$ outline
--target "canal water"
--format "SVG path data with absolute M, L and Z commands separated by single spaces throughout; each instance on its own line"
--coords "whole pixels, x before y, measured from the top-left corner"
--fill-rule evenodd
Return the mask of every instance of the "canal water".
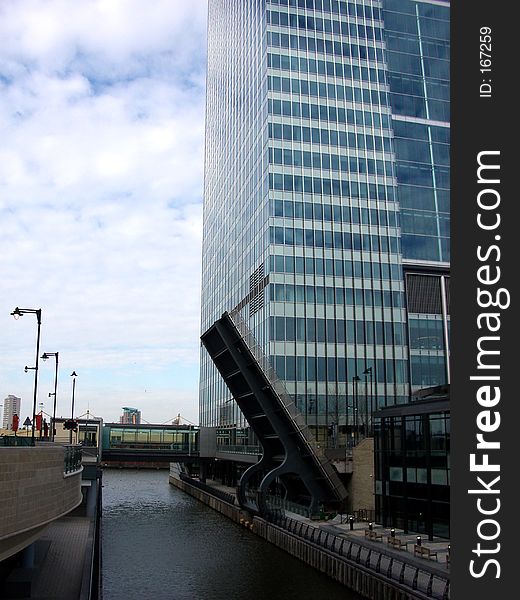
M 263 540 L 169 484 L 167 470 L 125 470 L 105 469 L 103 475 L 102 559 L 103 600 L 359 600 L 359 596 Z

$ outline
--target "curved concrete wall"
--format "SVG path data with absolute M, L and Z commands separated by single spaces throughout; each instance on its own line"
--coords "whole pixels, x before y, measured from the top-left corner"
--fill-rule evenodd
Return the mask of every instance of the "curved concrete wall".
M 64 475 L 64 463 L 65 447 L 59 446 L 37 447 L 0 448 L 0 561 L 32 542 L 41 533 L 43 526 L 69 512 L 81 503 L 81 470 Z

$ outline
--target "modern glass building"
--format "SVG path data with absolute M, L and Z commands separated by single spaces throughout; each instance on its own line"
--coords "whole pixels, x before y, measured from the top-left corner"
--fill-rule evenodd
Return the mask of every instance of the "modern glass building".
M 449 314 L 449 2 L 433 0 L 210 0 L 209 6 L 202 299 L 202 333 L 226 311 L 239 310 L 321 445 L 331 448 L 350 446 L 369 432 L 371 410 L 407 404 L 416 389 L 449 383 L 448 354 Z M 217 450 L 255 445 L 247 425 L 206 351 L 202 348 L 200 382 L 200 425 L 217 428 Z
M 375 413 L 375 466 L 377 486 L 376 491 L 376 520 L 387 527 L 395 527 L 428 535 L 431 540 L 434 536 L 449 537 L 450 525 L 450 407 L 448 386 L 437 386 L 422 390 L 407 406 L 388 407 Z

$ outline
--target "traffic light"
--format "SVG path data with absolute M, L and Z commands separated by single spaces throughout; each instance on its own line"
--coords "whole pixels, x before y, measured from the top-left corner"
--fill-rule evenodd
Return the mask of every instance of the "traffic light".
M 78 425 L 77 421 L 70 419 L 64 422 L 64 429 L 68 430 L 77 431 L 77 427 Z

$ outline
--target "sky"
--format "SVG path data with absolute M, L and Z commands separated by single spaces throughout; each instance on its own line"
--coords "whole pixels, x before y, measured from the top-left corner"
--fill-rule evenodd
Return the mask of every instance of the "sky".
M 23 367 L 35 365 L 37 321 L 32 313 L 15 320 L 10 314 L 16 307 L 42 310 L 40 352 L 59 352 L 57 416 L 70 417 L 72 400 L 72 371 L 76 371 L 75 416 L 88 414 L 117 422 L 124 406 L 140 408 L 144 422 L 164 423 L 181 414 L 185 422 L 198 423 L 198 387 L 203 166 L 207 4 L 205 0 L 80 0 L 1 0 L 0 5 L 0 299 L 0 405 L 9 393 L 22 398 L 21 420 L 32 414 L 34 372 Z M 39 361 L 38 408 L 52 415 L 55 359 Z

